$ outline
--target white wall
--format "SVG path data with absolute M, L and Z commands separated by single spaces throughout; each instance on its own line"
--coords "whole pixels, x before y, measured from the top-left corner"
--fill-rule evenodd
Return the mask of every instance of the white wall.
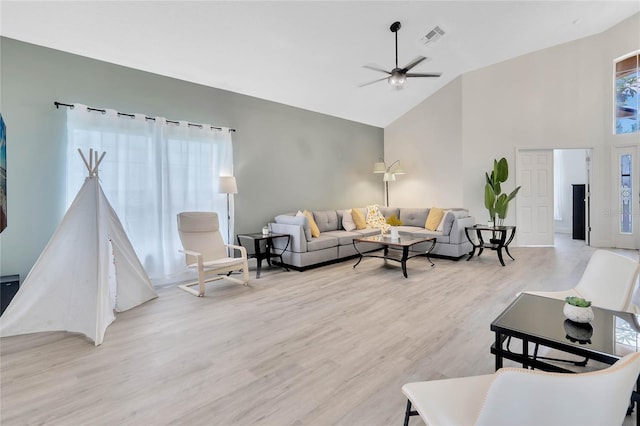
M 408 207 L 459 207 L 463 205 L 463 197 L 460 191 L 463 175 L 462 166 L 461 131 L 462 127 L 461 90 L 461 79 L 458 78 L 384 129 L 385 145 L 385 157 L 387 164 L 399 159 L 406 174 L 399 176 L 397 181 L 389 183 L 390 205 Z
M 504 186 L 505 193 L 511 191 L 515 185 L 515 153 L 517 148 L 593 148 L 592 223 L 592 246 L 611 246 L 612 217 L 608 214 L 611 204 L 610 161 L 611 145 L 621 143 L 640 143 L 640 135 L 612 136 L 613 59 L 640 47 L 640 13 L 603 33 L 529 54 L 464 74 L 455 84 L 460 81 L 461 123 L 461 138 L 458 142 L 452 133 L 446 142 L 454 145 L 435 149 L 442 149 L 447 153 L 459 152 L 461 162 L 448 161 L 446 170 L 432 168 L 431 181 L 446 184 L 433 186 L 423 202 L 427 205 L 437 205 L 439 200 L 453 200 L 470 210 L 480 223 L 488 217 L 483 201 L 484 173 L 490 170 L 494 158 L 506 157 L 510 165 L 510 178 Z M 421 126 L 420 121 L 427 120 L 432 123 L 448 123 L 452 121 L 450 109 L 446 107 L 452 101 L 452 88 L 447 85 L 439 94 L 428 99 L 385 129 L 385 153 L 406 152 L 418 152 L 426 142 L 417 132 L 399 131 L 398 126 L 413 128 Z M 506 223 L 515 224 L 516 205 L 512 205 Z M 403 191 L 402 200 L 413 195 Z M 409 192 L 413 187 L 396 185 Z M 462 178 L 462 182 L 458 179 L 451 180 L 455 174 Z M 439 108 L 437 102 L 443 102 L 444 108 Z
M 594 172 L 600 164 L 603 170 L 599 174 L 600 180 L 594 177 L 592 184 L 593 191 L 597 191 L 598 200 L 592 199 L 592 203 L 596 203 L 592 210 L 592 215 L 597 215 L 597 224 L 607 228 L 606 239 L 591 244 L 602 246 L 613 246 L 615 239 L 614 233 L 618 232 L 618 194 L 617 181 L 613 180 L 613 174 L 611 167 L 614 147 L 634 145 L 640 146 L 640 133 L 618 135 L 614 134 L 614 125 L 613 110 L 614 106 L 613 81 L 613 74 L 614 60 L 624 55 L 640 49 L 640 14 L 637 14 L 602 34 L 603 47 L 601 61 L 603 76 L 601 84 L 608 90 L 601 104 L 601 114 L 604 121 L 602 136 L 604 145 L 603 156 L 606 160 L 604 164 L 598 163 L 594 164 Z

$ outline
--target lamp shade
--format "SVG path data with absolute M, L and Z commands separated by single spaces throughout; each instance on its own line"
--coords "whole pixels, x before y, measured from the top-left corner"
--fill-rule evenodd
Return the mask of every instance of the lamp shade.
M 385 173 L 383 177 L 383 181 L 395 181 L 396 179 L 395 174 L 393 173 Z
M 375 163 L 374 164 L 373 173 L 385 173 L 386 171 L 386 166 L 384 162 L 377 162 Z
M 403 170 L 398 163 L 398 165 L 393 172 L 395 174 L 405 174 L 404 168 Z
M 236 180 L 234 176 L 221 176 L 219 183 L 219 193 L 234 194 L 238 193 Z

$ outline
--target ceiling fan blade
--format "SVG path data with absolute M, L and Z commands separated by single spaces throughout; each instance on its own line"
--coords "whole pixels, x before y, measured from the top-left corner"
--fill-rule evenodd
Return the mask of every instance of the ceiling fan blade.
M 417 65 L 423 61 L 427 59 L 428 58 L 421 56 L 419 56 L 416 58 L 411 62 L 405 66 L 402 70 L 405 72 L 410 70 Z
M 441 73 L 408 73 L 407 72 L 406 77 L 439 77 L 443 74 Z
M 392 73 L 379 67 L 370 65 L 364 65 L 363 68 L 365 68 L 376 71 L 385 73 L 386 74 L 390 75 Z
M 373 81 L 361 84 L 357 87 L 362 87 L 367 86 L 380 81 L 387 80 L 388 78 L 389 77 L 384 77 Z

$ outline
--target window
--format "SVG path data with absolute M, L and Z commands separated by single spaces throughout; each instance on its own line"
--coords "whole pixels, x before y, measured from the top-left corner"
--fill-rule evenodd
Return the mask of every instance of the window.
M 627 234 L 632 234 L 632 161 L 632 156 L 628 154 L 624 154 L 620 156 L 620 233 Z
M 101 112 L 76 104 L 74 108 L 67 111 L 67 205 L 70 205 L 87 175 L 86 169 L 77 152 L 78 147 L 87 155 L 90 148 L 106 154 L 99 170 L 101 187 L 119 218 L 142 264 L 152 280 L 165 280 L 185 270 L 184 256 L 177 251 L 181 247 L 176 222 L 176 214 L 183 211 L 218 211 L 222 229 L 233 228 L 233 223 L 227 224 L 226 196 L 217 192 L 218 176 L 233 174 L 231 136 L 228 130 L 191 125 L 185 122 L 169 122 L 163 118 L 148 119 L 143 115 L 124 115 L 112 110 Z
M 620 60 L 615 63 L 615 133 L 618 134 L 630 133 L 639 131 L 640 124 L 638 111 L 640 102 L 639 94 L 640 88 L 640 54 L 636 53 L 632 55 Z

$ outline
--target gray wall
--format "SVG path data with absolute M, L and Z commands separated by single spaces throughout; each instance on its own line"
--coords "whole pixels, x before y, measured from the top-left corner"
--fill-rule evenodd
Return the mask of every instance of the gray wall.
M 383 202 L 383 191 L 379 176 L 372 174 L 373 163 L 383 156 L 383 129 L 233 93 L 86 58 L 5 38 L 0 38 L 0 110 L 7 125 L 8 186 L 8 227 L 0 235 L 0 271 L 2 275 L 20 273 L 23 280 L 64 215 L 65 155 L 65 110 L 55 110 L 54 101 L 83 103 L 92 106 L 234 128 L 234 172 L 240 192 L 235 196 L 236 233 L 258 231 L 278 213 L 303 209 L 345 208 Z

